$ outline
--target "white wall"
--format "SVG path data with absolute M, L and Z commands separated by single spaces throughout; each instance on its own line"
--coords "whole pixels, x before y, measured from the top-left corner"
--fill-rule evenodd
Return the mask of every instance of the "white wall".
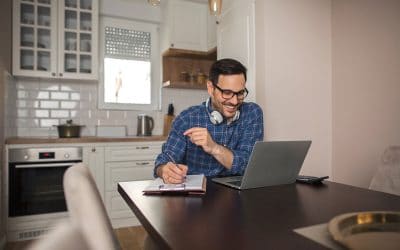
M 400 145 L 400 0 L 386 0 L 382 1 L 370 0 L 333 0 L 332 4 L 333 22 L 333 91 L 333 173 L 334 179 L 339 182 L 352 183 L 358 186 L 367 187 L 379 163 L 381 155 L 386 147 L 390 145 Z
M 302 174 L 313 175 L 331 175 L 332 130 L 331 75 L 331 9 L 330 0 L 258 0 L 256 4 L 256 68 L 257 102 L 263 107 L 265 118 L 265 140 L 291 140 L 312 139 L 312 145 L 302 169 Z

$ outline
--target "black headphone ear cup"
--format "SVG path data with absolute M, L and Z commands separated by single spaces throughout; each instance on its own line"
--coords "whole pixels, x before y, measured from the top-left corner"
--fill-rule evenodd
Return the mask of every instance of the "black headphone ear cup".
M 210 117 L 210 121 L 214 124 L 216 125 L 221 123 L 223 122 L 223 118 L 221 114 L 217 111 L 213 111 L 212 113 L 211 111 Z

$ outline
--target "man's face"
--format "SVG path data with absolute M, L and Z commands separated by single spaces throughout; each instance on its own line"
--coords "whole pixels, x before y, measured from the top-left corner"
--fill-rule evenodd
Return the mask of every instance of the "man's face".
M 242 103 L 243 103 L 243 99 L 238 98 L 238 95 L 234 94 L 231 98 L 226 98 L 227 96 L 222 93 L 221 89 L 228 91 L 226 92 L 232 91 L 236 93 L 242 91 L 244 91 L 245 87 L 245 79 L 243 74 L 236 74 L 234 75 L 220 75 L 218 80 L 217 87 L 212 84 L 212 82 L 208 81 L 207 86 L 208 92 L 211 97 L 212 105 L 213 109 L 219 111 L 228 121 L 232 119 Z

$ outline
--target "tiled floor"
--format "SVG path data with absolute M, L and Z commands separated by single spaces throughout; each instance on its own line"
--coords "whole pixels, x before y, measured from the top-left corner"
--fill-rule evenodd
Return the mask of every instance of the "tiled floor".
M 120 243 L 122 250 L 144 250 L 143 244 L 147 234 L 143 227 L 138 226 L 136 227 L 130 227 L 115 229 L 114 231 Z M 5 250 L 20 250 L 27 249 L 25 248 L 35 240 L 27 240 L 29 241 L 10 242 L 6 244 Z

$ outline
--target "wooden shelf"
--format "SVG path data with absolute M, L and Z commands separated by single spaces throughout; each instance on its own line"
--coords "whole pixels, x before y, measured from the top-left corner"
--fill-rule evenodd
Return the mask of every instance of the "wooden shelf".
M 213 49 L 207 52 L 194 51 L 178 49 L 173 49 L 171 48 L 164 52 L 162 57 L 163 67 L 163 87 L 172 88 L 194 89 L 198 89 L 207 90 L 205 80 L 203 84 L 197 84 L 197 74 L 205 74 L 207 79 L 209 71 L 211 66 L 217 59 L 217 52 L 216 48 Z M 190 75 L 194 77 L 194 81 L 185 81 L 184 73 Z
M 168 82 L 164 82 L 163 85 L 164 88 L 171 88 L 188 89 L 194 89 L 203 90 L 207 90 L 206 84 L 201 84 L 186 82 L 179 81 L 175 82 L 167 81 Z

